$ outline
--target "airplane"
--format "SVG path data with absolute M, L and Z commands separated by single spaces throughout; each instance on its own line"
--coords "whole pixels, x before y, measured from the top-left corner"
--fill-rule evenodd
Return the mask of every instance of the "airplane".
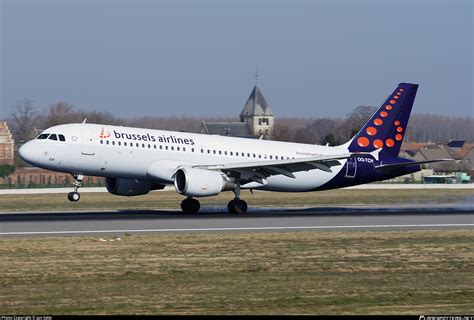
M 37 138 L 26 143 L 19 150 L 20 157 L 31 165 L 50 170 L 68 173 L 74 177 L 73 191 L 68 194 L 69 201 L 77 201 L 81 198 L 78 190 L 81 186 L 85 175 L 105 177 L 107 191 L 112 194 L 122 196 L 139 196 L 172 184 L 178 193 L 186 197 L 181 203 L 181 210 L 186 213 L 197 213 L 201 207 L 197 198 L 219 195 L 222 191 L 233 191 L 234 197 L 227 205 L 229 213 L 246 213 L 248 205 L 239 195 L 243 189 L 288 192 L 307 192 L 334 189 L 385 180 L 419 171 L 421 164 L 448 160 L 413 161 L 398 156 L 417 91 L 419 85 L 401 82 L 355 136 L 346 143 L 338 146 L 325 146 L 223 136 L 116 126 L 103 124 L 77 123 L 54 126 L 43 131 Z

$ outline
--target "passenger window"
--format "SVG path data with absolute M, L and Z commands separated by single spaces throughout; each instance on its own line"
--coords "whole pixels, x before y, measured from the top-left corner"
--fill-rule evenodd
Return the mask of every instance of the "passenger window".
M 227 155 L 227 151 L 224 151 L 224 155 Z
M 253 154 L 253 158 L 256 158 L 256 154 Z
M 165 146 L 165 149 L 168 150 L 168 146 Z
M 207 153 L 210 154 L 210 150 L 208 148 Z
M 64 135 L 60 134 L 58 136 L 60 141 L 63 141 L 64 143 L 65 139 Z
M 145 144 L 143 142 L 142 147 L 143 148 L 145 148 Z
M 218 152 L 220 156 L 222 153 L 222 151 L 220 150 Z
M 261 158 L 261 155 L 259 153 L 258 158 Z
M 204 153 L 204 151 L 205 150 L 201 149 L 201 153 Z
M 160 144 L 159 149 L 162 150 L 162 145 L 161 146 Z
M 100 140 L 100 144 L 103 144 L 103 140 Z
M 41 139 L 39 140 L 43 139 L 47 139 L 50 134 L 46 133 L 42 133 L 44 134 L 40 134 L 37 138 L 37 139 Z
M 273 157 L 274 156 L 270 155 L 270 159 L 273 159 Z
M 174 150 L 174 146 L 171 146 L 171 150 L 175 151 Z
M 154 149 L 157 149 L 157 147 L 158 146 L 154 145 Z
M 152 145 L 148 144 L 148 148 L 151 148 L 151 146 Z
M 191 150 L 194 154 L 194 148 L 193 148 Z
M 50 141 L 51 140 L 57 141 L 57 135 L 55 134 L 51 134 L 49 137 Z
M 250 153 L 247 153 L 247 157 L 251 158 L 250 157 Z
M 115 141 L 112 141 L 112 145 L 115 145 Z
M 127 142 L 124 142 L 124 146 L 127 146 Z
M 187 151 L 186 150 L 185 146 L 184 148 L 183 146 L 183 152 Z
M 119 140 L 118 145 L 121 146 L 121 142 Z
M 106 142 L 107 146 L 109 144 L 109 140 L 107 140 Z
M 233 154 L 233 152 L 230 152 L 231 157 Z
M 178 150 L 176 151 L 180 151 L 180 147 L 175 148 Z
M 213 154 L 216 154 L 216 150 L 213 150 Z

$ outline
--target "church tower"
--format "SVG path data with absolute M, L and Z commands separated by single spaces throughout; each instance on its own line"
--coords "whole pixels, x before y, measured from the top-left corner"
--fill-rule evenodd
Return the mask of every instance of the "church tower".
M 266 139 L 271 138 L 273 133 L 274 121 L 274 117 L 272 111 L 270 107 L 267 103 L 257 83 L 256 83 L 240 114 L 240 121 L 247 123 L 251 134 L 257 136 L 263 135 Z

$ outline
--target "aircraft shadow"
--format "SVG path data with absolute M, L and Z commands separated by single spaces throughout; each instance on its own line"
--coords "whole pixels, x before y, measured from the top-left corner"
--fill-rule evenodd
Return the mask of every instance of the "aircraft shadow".
M 446 205 L 448 206 L 392 207 L 383 206 L 377 207 L 322 207 L 300 208 L 250 208 L 246 214 L 229 214 L 225 208 L 204 207 L 198 214 L 186 214 L 176 210 L 129 210 L 107 211 L 55 212 L 32 212 L 24 213 L 20 212 L 0 213 L 0 222 L 29 221 L 64 221 L 125 220 L 188 219 L 207 219 L 264 218 L 310 216 L 366 216 L 397 215 L 411 215 L 418 214 L 430 215 L 453 214 L 474 214 L 474 205 Z

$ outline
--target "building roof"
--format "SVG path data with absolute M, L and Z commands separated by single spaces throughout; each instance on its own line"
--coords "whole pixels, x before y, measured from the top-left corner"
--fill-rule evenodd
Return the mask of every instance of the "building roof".
M 401 148 L 401 150 L 407 151 L 409 150 L 413 150 L 417 151 L 424 147 L 429 146 L 435 146 L 436 144 L 429 142 L 404 142 Z
M 433 147 L 429 147 L 421 148 L 419 151 L 422 156 L 427 160 L 448 159 L 453 159 L 449 152 L 445 149 L 439 146 L 431 146 Z
M 467 152 L 462 161 L 462 167 L 467 170 L 474 171 L 474 147 L 473 147 Z
M 224 136 L 245 137 L 252 137 L 248 124 L 245 122 L 208 122 L 202 121 L 203 132 L 209 134 L 215 134 Z
M 253 89 L 249 97 L 246 102 L 244 107 L 241 112 L 240 115 L 241 120 L 247 118 L 255 116 L 273 116 L 272 110 L 266 101 L 257 83 Z
M 425 147 L 420 149 L 415 156 L 415 159 L 423 161 L 424 160 L 432 160 L 449 159 L 453 159 L 450 153 L 444 148 L 435 144 L 434 146 Z M 449 162 L 431 163 L 427 165 L 437 171 L 452 171 L 457 169 L 459 167 L 455 161 L 447 161 Z

